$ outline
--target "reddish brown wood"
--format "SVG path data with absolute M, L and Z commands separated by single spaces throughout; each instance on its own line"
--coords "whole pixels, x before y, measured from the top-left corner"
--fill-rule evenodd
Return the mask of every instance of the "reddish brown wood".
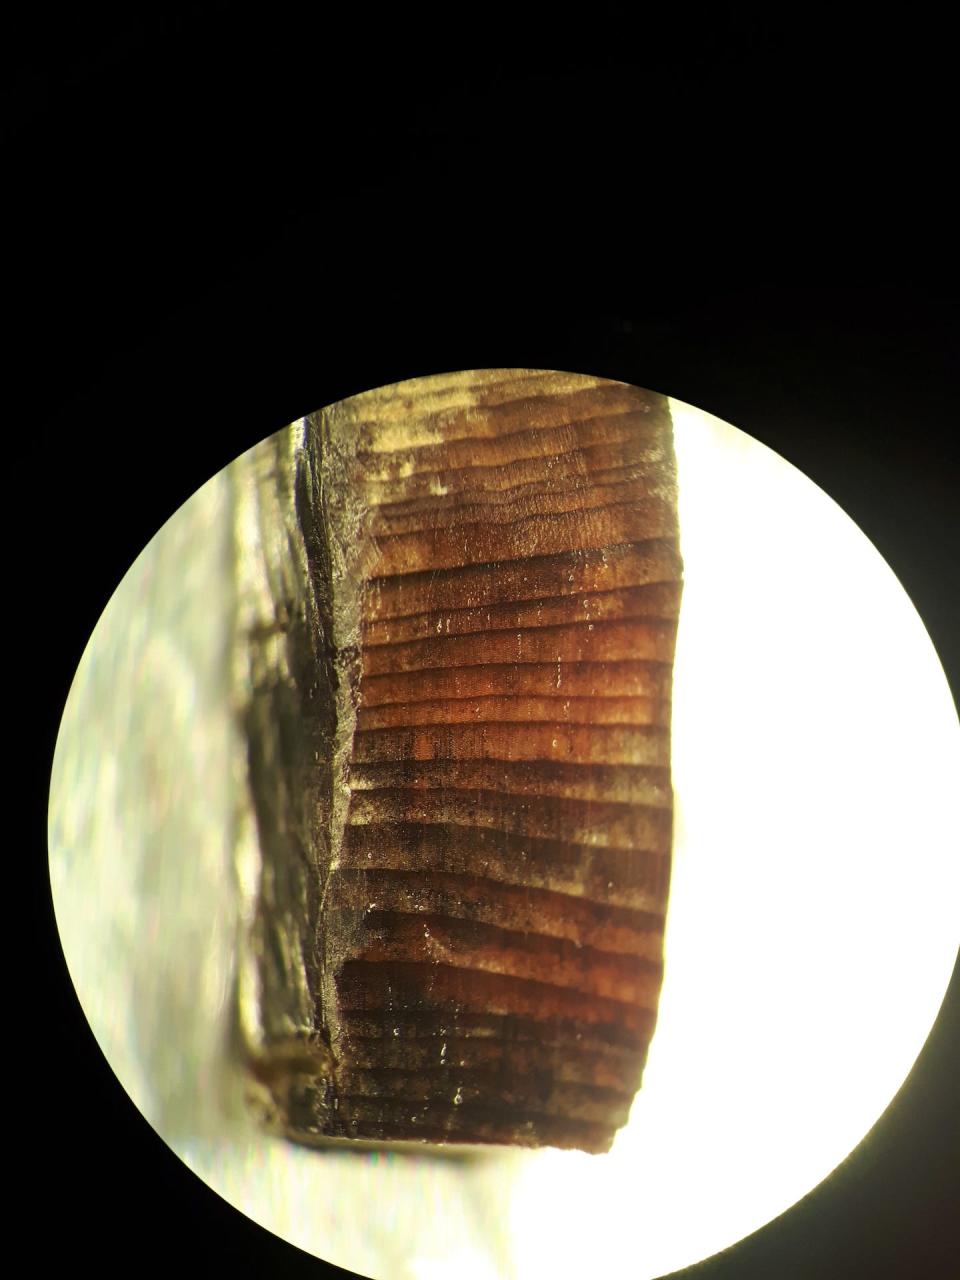
M 283 1130 L 297 1139 L 547 1144 L 605 1151 L 630 1110 L 656 1021 L 671 854 L 670 691 L 681 587 L 672 427 L 666 398 L 619 384 L 569 375 L 496 371 L 419 380 L 355 397 L 307 420 L 303 446 L 305 489 L 299 515 L 310 566 L 315 650 L 313 680 L 333 683 L 332 697 L 302 696 L 305 724 L 328 718 L 314 736 L 326 744 L 308 836 L 320 886 L 315 912 L 316 953 L 306 969 L 314 1001 L 314 1025 L 302 1029 L 296 1072 L 272 1068 L 268 1042 L 258 1070 L 274 1091 Z

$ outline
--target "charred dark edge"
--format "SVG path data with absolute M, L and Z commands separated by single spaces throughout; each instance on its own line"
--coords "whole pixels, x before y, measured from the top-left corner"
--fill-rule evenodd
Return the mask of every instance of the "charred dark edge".
M 320 721 L 322 746 L 307 765 L 323 775 L 323 806 L 320 812 L 329 815 L 333 807 L 333 744 L 336 728 L 339 679 L 333 642 L 333 602 L 331 554 L 327 513 L 330 498 L 322 482 L 323 439 L 316 417 L 310 416 L 304 422 L 304 438 L 297 454 L 296 491 L 296 512 L 309 574 L 308 617 L 312 623 L 310 665 L 297 668 L 296 677 L 305 724 Z M 310 923 L 313 946 L 307 974 L 308 989 L 315 992 L 321 986 L 323 962 L 320 938 L 320 914 L 330 863 L 327 828 L 314 813 L 308 816 L 311 849 L 315 871 Z M 324 1018 L 317 1020 L 314 1030 L 326 1048 L 330 1048 L 330 1029 Z
M 319 602 L 304 576 L 303 544 L 289 546 L 284 566 L 265 562 L 275 614 L 275 625 L 246 637 L 253 656 L 254 685 L 243 718 L 252 807 L 257 830 L 262 868 L 253 932 L 261 994 L 261 1032 L 267 1052 L 280 1036 L 279 1025 L 291 1019 L 298 1024 L 295 1035 L 306 1048 L 316 1033 L 312 1021 L 300 1022 L 310 1011 L 298 1009 L 290 994 L 287 964 L 278 933 L 283 916 L 292 912 L 297 920 L 296 942 L 308 989 L 319 979 L 315 935 L 319 904 L 315 814 L 329 807 L 330 778 L 314 761 L 326 758 L 332 707 L 327 683 L 312 677 L 318 660 L 315 642 L 319 630 L 313 612 Z M 268 445 L 281 506 L 292 513 L 291 524 L 284 526 L 287 538 L 299 542 L 305 522 L 304 511 L 310 500 L 309 477 L 302 468 L 291 478 L 283 451 L 290 438 L 279 433 Z M 268 647 L 280 634 L 293 682 L 283 681 L 270 663 Z M 245 1056 L 253 1049 L 240 1038 L 238 1046 Z M 283 1041 L 289 1046 L 289 1031 Z

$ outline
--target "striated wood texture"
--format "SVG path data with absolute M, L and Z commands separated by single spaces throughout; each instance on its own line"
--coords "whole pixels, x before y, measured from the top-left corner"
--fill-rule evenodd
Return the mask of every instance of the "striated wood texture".
M 282 680 L 261 660 L 247 723 L 263 866 L 258 917 L 260 1022 L 255 1065 L 281 1131 L 300 1141 L 352 1140 L 546 1145 L 606 1151 L 640 1084 L 660 992 L 671 849 L 670 694 L 681 582 L 671 422 L 664 396 L 595 378 L 530 371 L 483 371 L 421 379 L 353 397 L 291 427 L 293 482 L 277 502 L 289 536 L 277 545 L 302 567 L 273 589 L 274 627 L 284 651 Z M 283 461 L 279 454 L 260 482 L 276 489 Z M 265 651 L 263 619 L 247 641 Z

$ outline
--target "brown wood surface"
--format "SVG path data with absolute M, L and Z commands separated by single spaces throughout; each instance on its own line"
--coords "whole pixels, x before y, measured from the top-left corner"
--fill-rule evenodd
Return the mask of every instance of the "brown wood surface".
M 624 385 L 564 374 L 488 371 L 423 379 L 355 397 L 307 420 L 304 443 L 312 489 L 301 515 L 327 678 L 336 684 L 332 799 L 314 813 L 322 889 L 316 913 L 315 1065 L 288 1082 L 280 1106 L 284 1131 L 296 1138 L 552 1145 L 607 1150 L 639 1086 L 660 992 L 672 835 L 669 695 L 681 589 L 672 431 L 666 398 Z

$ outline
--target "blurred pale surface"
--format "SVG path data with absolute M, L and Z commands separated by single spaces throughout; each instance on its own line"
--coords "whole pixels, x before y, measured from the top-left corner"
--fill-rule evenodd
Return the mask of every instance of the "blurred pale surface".
M 951 791 L 960 767 L 960 733 L 945 677 L 913 606 L 877 552 L 835 504 L 781 459 L 739 431 L 673 401 L 686 578 L 674 688 L 674 762 L 678 822 L 660 1023 L 633 1116 L 609 1155 L 504 1151 L 473 1161 L 393 1154 L 309 1151 L 260 1136 L 248 1120 L 226 1050 L 240 905 L 233 851 L 245 831 L 243 752 L 230 715 L 226 657 L 232 624 L 231 485 L 218 475 L 173 517 L 132 567 L 107 608 L 84 656 L 64 715 L 51 786 L 50 862 L 55 908 L 71 976 L 103 1052 L 136 1105 L 188 1166 L 239 1210 L 300 1247 L 359 1273 L 383 1278 L 568 1276 L 624 1270 L 641 1280 L 696 1262 L 763 1225 L 815 1186 L 861 1140 L 900 1086 L 934 1021 L 955 959 L 960 881 L 958 817 Z

